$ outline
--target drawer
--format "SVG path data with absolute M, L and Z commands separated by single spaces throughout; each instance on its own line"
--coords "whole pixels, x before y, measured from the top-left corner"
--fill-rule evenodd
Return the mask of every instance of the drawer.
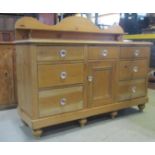
M 123 82 L 119 82 L 118 87 L 117 95 L 117 99 L 118 101 L 122 101 L 131 99 L 131 81 L 121 81 Z
M 144 79 L 137 79 L 139 80 L 125 81 L 119 82 L 117 94 L 117 100 L 120 101 L 127 100 L 135 98 L 142 97 L 146 95 L 146 80 Z
M 119 47 L 103 46 L 89 46 L 88 49 L 88 59 L 111 59 L 118 58 L 119 56 L 120 49 Z
M 46 116 L 58 114 L 74 111 L 82 109 L 84 104 L 83 103 L 83 87 L 81 86 L 77 86 L 79 87 L 71 87 L 59 89 L 48 90 L 44 90 L 39 92 L 39 113 L 41 117 Z
M 84 59 L 84 47 L 80 46 L 39 46 L 37 50 L 37 60 L 40 61 L 51 61 L 68 60 L 80 60 Z
M 119 80 L 126 80 L 139 78 L 146 77 L 147 75 L 148 69 L 147 65 L 148 67 L 148 61 L 146 60 L 137 60 L 135 61 L 120 61 L 119 64 Z
M 84 65 L 81 63 L 78 63 L 74 64 L 63 64 L 45 65 L 38 65 L 38 74 L 39 88 L 49 87 L 56 86 L 65 85 L 70 84 L 83 83 L 84 79 Z
M 132 93 L 131 98 L 134 98 L 146 96 L 146 88 L 147 90 L 146 85 L 146 80 L 144 79 L 139 79 L 141 80 L 136 80 L 132 81 L 131 86 L 131 91 Z
M 150 49 L 149 47 L 121 47 L 120 54 L 120 58 L 145 58 L 149 57 L 149 53 Z

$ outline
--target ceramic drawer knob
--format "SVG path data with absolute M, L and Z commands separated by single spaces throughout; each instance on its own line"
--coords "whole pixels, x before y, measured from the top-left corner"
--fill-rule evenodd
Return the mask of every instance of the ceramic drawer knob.
M 60 105 L 63 106 L 66 104 L 67 99 L 66 98 L 62 98 L 61 100 L 60 98 Z
M 61 80 L 62 79 L 66 79 L 67 77 L 67 73 L 65 72 L 61 72 L 60 75 Z
M 101 55 L 104 57 L 107 57 L 108 55 L 108 50 L 105 49 L 101 51 Z
M 135 73 L 138 72 L 138 66 L 134 66 L 133 69 L 133 70 Z
M 133 86 L 131 90 L 132 90 L 132 93 L 136 93 L 136 86 Z
M 88 81 L 91 82 L 93 81 L 93 77 L 92 76 L 88 76 Z
M 66 57 L 67 53 L 68 52 L 64 49 L 60 50 L 60 54 L 59 52 L 61 58 L 62 58 Z
M 135 50 L 134 55 L 136 57 L 138 57 L 140 54 L 140 50 L 136 49 L 138 50 Z

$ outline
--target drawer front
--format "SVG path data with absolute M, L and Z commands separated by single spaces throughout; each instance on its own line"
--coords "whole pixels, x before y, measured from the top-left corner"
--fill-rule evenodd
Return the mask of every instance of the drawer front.
M 133 99 L 138 97 L 142 97 L 146 95 L 146 80 L 144 79 L 137 79 L 139 80 L 125 81 L 119 82 L 117 94 L 117 100 L 119 101 L 128 100 L 133 98 Z
M 117 95 L 117 99 L 118 101 L 122 101 L 131 99 L 131 81 L 121 81 L 123 82 L 119 82 L 118 87 Z
M 146 60 L 137 60 L 135 61 L 120 61 L 119 64 L 119 80 L 126 80 L 139 78 L 146 77 L 147 75 L 148 69 L 147 65 L 148 67 L 148 61 Z
M 146 96 L 146 80 L 145 79 L 142 79 L 138 80 L 133 80 L 131 84 L 131 91 L 132 93 L 131 98 L 134 98 Z
M 118 47 L 102 46 L 89 46 L 88 49 L 88 59 L 93 59 L 91 60 L 96 59 L 111 59 L 118 58 L 119 56 L 120 48 Z
M 120 54 L 120 58 L 145 58 L 149 57 L 149 53 L 150 49 L 149 47 L 121 47 Z
M 84 47 L 80 46 L 39 46 L 37 50 L 37 60 L 40 61 L 52 61 L 69 60 L 80 60 L 84 59 Z
M 39 92 L 39 109 L 40 117 L 52 115 L 59 114 L 63 113 L 68 112 L 74 111 L 82 109 L 84 104 L 83 103 L 83 87 L 81 86 L 77 86 L 79 87 L 71 87 L 59 89 L 48 90 L 44 90 Z
M 75 64 L 64 64 L 46 65 L 38 65 L 38 72 L 39 88 L 49 87 L 56 86 L 65 85 L 70 84 L 83 83 L 84 79 L 84 65 L 82 63 L 79 63 Z

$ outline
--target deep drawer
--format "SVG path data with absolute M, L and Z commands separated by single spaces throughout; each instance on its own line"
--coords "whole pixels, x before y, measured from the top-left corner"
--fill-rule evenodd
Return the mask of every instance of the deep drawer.
M 122 101 L 131 99 L 145 96 L 146 94 L 146 80 L 144 79 L 140 79 L 136 80 L 128 81 L 123 81 L 119 82 L 118 87 L 117 95 L 117 99 L 118 101 Z
M 38 74 L 39 88 L 49 87 L 56 86 L 65 85 L 70 84 L 83 83 L 84 79 L 84 65 L 81 63 L 78 63 L 74 64 L 64 64 L 46 65 L 38 65 Z
M 148 72 L 148 64 L 147 60 L 138 60 L 134 61 L 120 61 L 119 64 L 119 80 L 128 80 L 133 79 L 146 77 Z
M 37 60 L 40 61 L 53 61 L 70 60 L 80 60 L 84 59 L 84 47 L 80 46 L 39 46 L 37 49 Z
M 76 87 L 71 87 L 59 89 L 48 90 L 44 90 L 39 92 L 39 113 L 40 117 L 45 116 L 59 114 L 67 112 L 79 110 L 83 108 L 83 88 L 82 86 L 78 86 Z

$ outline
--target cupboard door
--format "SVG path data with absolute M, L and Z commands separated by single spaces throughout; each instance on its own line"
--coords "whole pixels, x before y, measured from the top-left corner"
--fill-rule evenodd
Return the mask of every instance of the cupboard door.
M 14 71 L 13 66 L 13 53 L 14 55 L 12 48 L 13 47 L 2 46 L 1 44 L 0 49 L 0 105 L 10 105 L 15 103 L 14 90 L 15 92 L 14 87 L 14 74 L 13 69 Z
M 100 106 L 106 104 L 112 103 L 113 101 L 114 95 L 115 77 L 116 77 L 114 74 L 115 71 L 114 66 L 114 62 L 110 61 L 106 61 L 108 62 L 100 62 L 90 63 L 89 66 L 88 80 L 89 94 L 88 96 L 89 100 L 89 105 L 92 106 Z

